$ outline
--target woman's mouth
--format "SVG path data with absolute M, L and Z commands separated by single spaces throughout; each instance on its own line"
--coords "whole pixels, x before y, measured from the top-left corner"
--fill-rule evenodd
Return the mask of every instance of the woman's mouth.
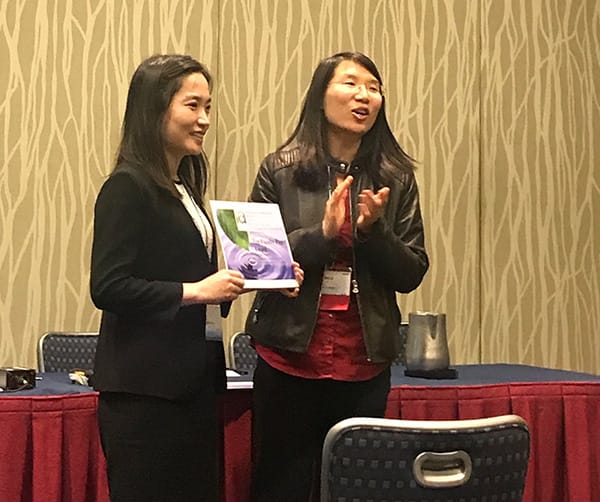
M 364 120 L 368 117 L 369 113 L 367 108 L 361 107 L 359 108 L 352 109 L 352 113 L 356 118 L 360 120 Z

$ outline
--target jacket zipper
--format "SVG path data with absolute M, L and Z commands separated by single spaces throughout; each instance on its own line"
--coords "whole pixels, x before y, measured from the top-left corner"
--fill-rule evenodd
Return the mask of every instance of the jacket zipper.
M 359 291 L 360 293 L 357 277 L 354 273 L 357 269 L 356 257 L 354 247 L 354 240 L 357 230 L 355 223 L 354 212 L 353 210 L 354 206 L 354 200 L 357 200 L 358 189 L 353 182 L 350 188 L 351 190 L 351 194 L 349 206 L 350 212 L 350 218 L 352 226 L 353 243 L 352 250 L 353 272 L 354 276 L 351 280 L 351 292 L 356 295 L 360 321 L 363 332 L 363 339 L 367 353 L 367 361 L 372 362 L 370 347 L 367 338 L 367 331 L 365 328 L 364 318 L 362 310 L 360 296 Z
M 262 307 L 266 298 L 267 294 L 265 294 L 256 305 L 252 310 L 252 321 L 253 325 L 258 323 L 258 318 L 260 310 Z

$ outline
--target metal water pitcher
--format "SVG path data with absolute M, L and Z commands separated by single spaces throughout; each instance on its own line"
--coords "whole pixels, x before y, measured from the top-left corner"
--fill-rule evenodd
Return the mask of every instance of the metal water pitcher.
M 449 358 L 449 351 L 446 333 L 446 314 L 442 313 L 424 312 L 413 312 L 409 314 L 409 322 L 406 349 L 406 369 L 410 371 L 422 371 L 443 370 L 448 368 L 450 363 Z

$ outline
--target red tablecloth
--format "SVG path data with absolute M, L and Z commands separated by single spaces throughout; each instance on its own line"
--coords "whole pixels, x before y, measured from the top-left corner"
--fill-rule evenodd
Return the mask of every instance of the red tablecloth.
M 528 422 L 531 436 L 531 454 L 523 502 L 596 502 L 600 500 L 600 381 L 594 382 L 558 382 L 510 383 L 454 386 L 404 385 L 393 387 L 390 393 L 386 414 L 388 418 L 445 420 L 478 418 L 513 413 L 521 416 Z M 239 390 L 232 400 L 225 403 L 225 415 L 228 416 L 225 448 L 226 502 L 249 502 L 248 494 L 250 478 L 251 391 Z
M 543 381 L 527 383 L 516 382 L 461 385 L 459 380 L 455 385 L 429 385 L 421 380 L 419 384 L 395 385 L 390 393 L 386 415 L 391 418 L 420 419 L 463 419 L 512 413 L 520 415 L 528 422 L 531 434 L 531 455 L 524 500 L 528 502 L 591 502 L 599 500 L 600 486 L 600 382 Z M 105 467 L 98 436 L 96 417 L 96 394 L 89 393 L 54 396 L 28 396 L 0 398 L 0 502 L 108 502 Z M 249 502 L 251 426 L 251 390 L 229 390 L 223 401 L 225 502 Z
M 518 414 L 528 422 L 531 437 L 530 460 L 524 496 L 524 502 L 593 502 L 600 499 L 600 382 L 589 383 L 579 382 L 537 382 L 455 387 L 398 387 L 391 389 L 386 416 L 407 419 L 466 419 L 505 414 Z
M 93 393 L 53 396 L 40 396 L 0 398 L 0 501 L 8 502 L 109 502 L 104 458 L 100 446 L 96 418 L 97 396 Z

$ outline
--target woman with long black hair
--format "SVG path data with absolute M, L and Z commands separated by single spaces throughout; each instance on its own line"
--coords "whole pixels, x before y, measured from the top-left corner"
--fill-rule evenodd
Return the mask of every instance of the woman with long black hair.
M 251 201 L 279 203 L 294 257 L 304 271 L 304 282 L 298 298 L 288 298 L 268 292 L 258 292 L 247 319 L 246 330 L 253 338 L 259 358 L 254 377 L 253 429 L 254 455 L 253 497 L 256 502 L 305 502 L 318 499 L 319 458 L 325 434 L 337 421 L 353 416 L 383 416 L 390 386 L 390 365 L 399 352 L 398 331 L 401 319 L 395 295 L 417 289 L 429 265 L 424 243 L 424 232 L 412 159 L 401 148 L 387 123 L 382 79 L 374 62 L 362 53 L 338 53 L 321 61 L 314 72 L 297 125 L 289 140 L 263 160 L 250 195 Z

